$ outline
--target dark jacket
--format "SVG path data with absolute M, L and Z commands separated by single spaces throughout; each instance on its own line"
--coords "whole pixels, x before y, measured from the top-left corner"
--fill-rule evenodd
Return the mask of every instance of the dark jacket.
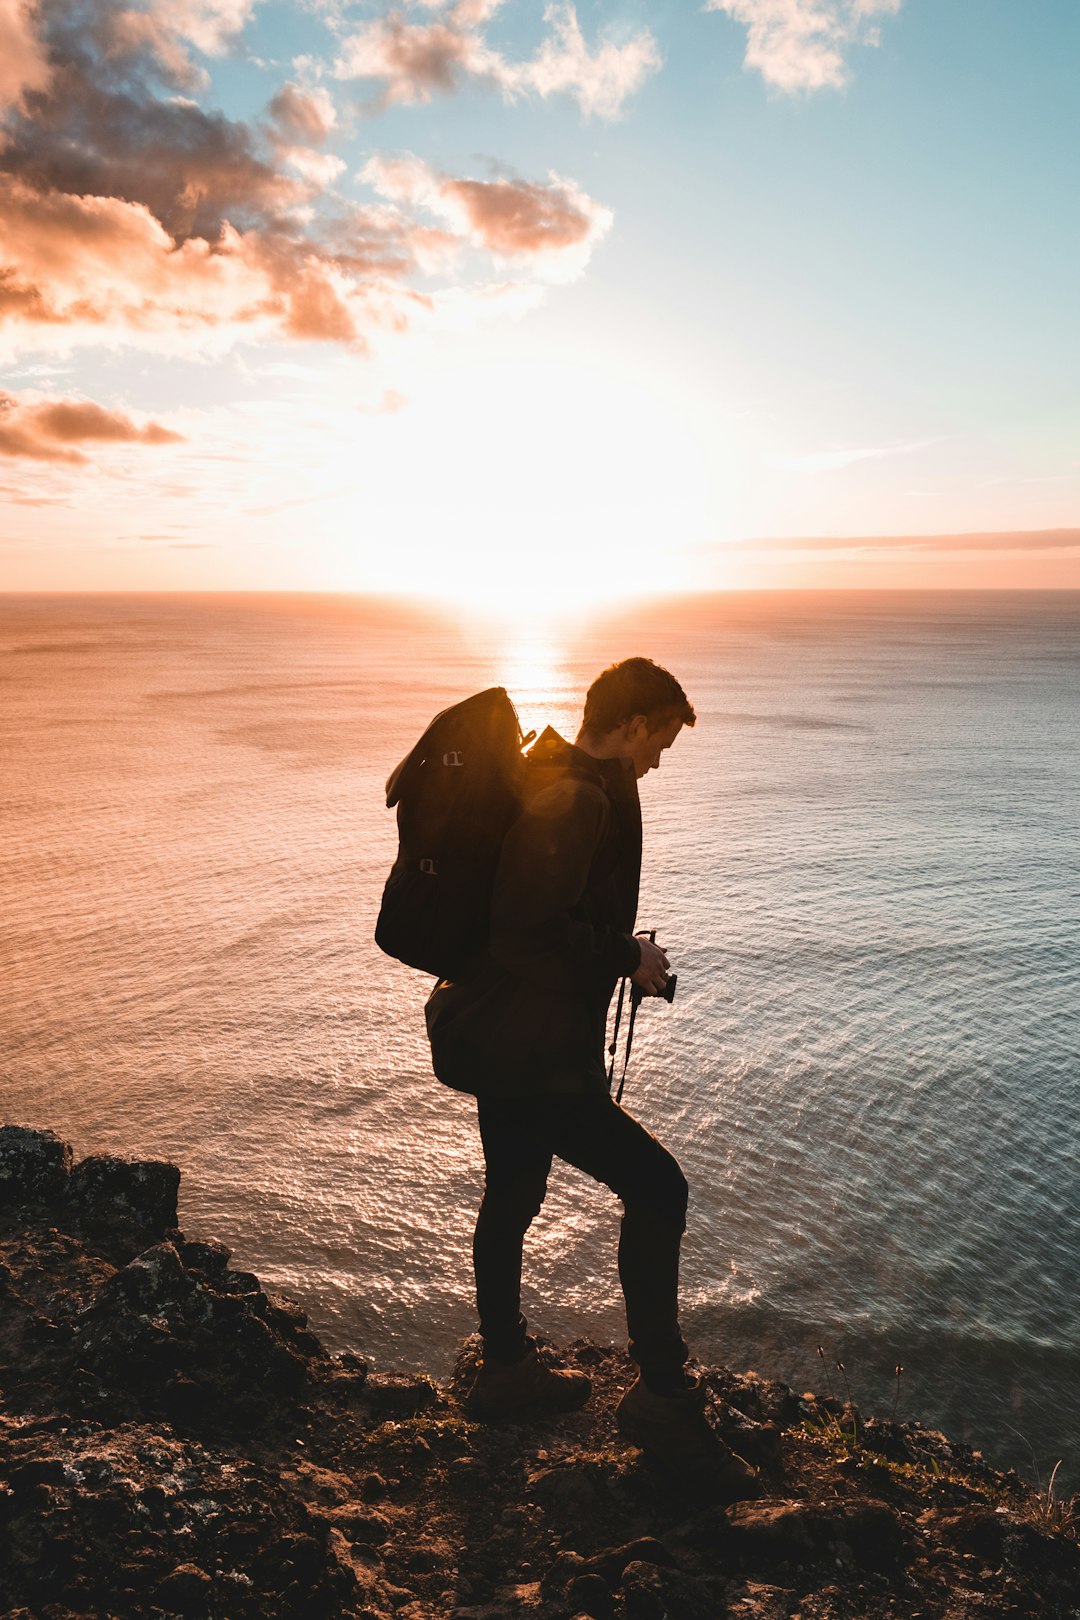
M 426 1015 L 435 1075 L 450 1087 L 466 1092 L 507 1096 L 606 1091 L 605 1026 L 611 995 L 620 977 L 636 970 L 641 950 L 633 936 L 641 863 L 641 819 L 636 780 L 630 760 L 596 760 L 548 728 L 528 754 L 523 812 L 505 837 L 495 884 L 489 948 L 460 982 L 439 981 L 427 1002 Z

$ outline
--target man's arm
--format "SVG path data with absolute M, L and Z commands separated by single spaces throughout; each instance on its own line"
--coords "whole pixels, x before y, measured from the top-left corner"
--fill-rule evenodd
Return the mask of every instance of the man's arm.
M 611 813 L 606 794 L 590 784 L 566 779 L 541 792 L 506 835 L 495 883 L 492 911 L 491 953 L 501 965 L 530 981 L 570 991 L 580 987 L 583 979 L 635 973 L 641 961 L 642 949 L 639 940 L 612 927 L 590 924 L 570 914 L 583 897 L 595 855 L 607 830 Z

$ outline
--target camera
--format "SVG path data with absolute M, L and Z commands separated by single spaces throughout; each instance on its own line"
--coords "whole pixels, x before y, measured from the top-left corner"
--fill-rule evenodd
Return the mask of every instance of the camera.
M 639 1002 L 646 997 L 653 999 L 663 999 L 669 1004 L 673 1003 L 677 982 L 677 974 L 669 974 L 665 987 L 659 991 L 646 991 L 634 984 L 632 988 L 634 999 Z M 654 945 L 656 938 L 656 929 L 641 931 Z

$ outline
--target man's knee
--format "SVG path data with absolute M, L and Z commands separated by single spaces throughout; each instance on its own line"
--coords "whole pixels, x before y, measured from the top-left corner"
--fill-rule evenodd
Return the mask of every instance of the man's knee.
M 479 1218 L 482 1222 L 496 1224 L 501 1230 L 524 1233 L 541 1210 L 545 1198 L 547 1177 L 522 1176 L 510 1178 L 489 1178 L 486 1183 Z
M 685 1231 L 689 1189 L 687 1180 L 676 1159 L 664 1149 L 662 1157 L 658 1157 L 650 1167 L 649 1174 L 625 1194 L 623 1200 L 627 1215 L 639 1214 L 675 1227 L 680 1231 Z

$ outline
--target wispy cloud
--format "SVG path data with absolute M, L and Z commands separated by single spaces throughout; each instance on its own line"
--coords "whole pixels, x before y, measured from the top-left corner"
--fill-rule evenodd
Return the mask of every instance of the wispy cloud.
M 851 77 L 846 52 L 854 44 L 873 45 L 880 43 L 877 19 L 898 13 L 903 0 L 706 0 L 705 9 L 725 13 L 748 30 L 744 67 L 757 71 L 773 87 L 786 93 L 843 87 Z
M 497 4 L 479 5 L 463 0 L 458 4 L 439 8 L 435 19 L 418 23 L 397 9 L 371 21 L 345 39 L 333 70 L 339 80 L 369 80 L 382 85 L 371 104 L 372 111 L 394 104 L 421 104 L 458 89 L 470 78 L 496 86 L 507 96 L 567 94 L 577 101 L 585 117 L 619 118 L 627 101 L 662 64 L 658 46 L 648 29 L 621 36 L 607 35 L 592 48 L 586 41 L 572 0 L 557 0 L 543 12 L 550 31 L 533 58 L 512 62 L 489 44 L 485 27 Z
M 850 551 L 989 552 L 1031 552 L 1080 549 L 1080 527 L 1027 531 L 1003 531 L 926 535 L 818 536 L 774 537 L 743 540 L 716 549 L 748 551 L 811 551 L 834 550 Z
M 766 465 L 779 470 L 814 474 L 839 470 L 863 461 L 883 459 L 912 452 L 925 446 L 926 439 L 881 446 L 849 446 L 796 454 L 771 454 L 765 457 Z
M 107 409 L 92 401 L 80 399 L 54 399 L 0 392 L 0 456 L 83 465 L 88 459 L 77 446 L 87 443 L 161 445 L 181 442 L 183 436 L 151 421 L 139 425 L 122 411 Z

